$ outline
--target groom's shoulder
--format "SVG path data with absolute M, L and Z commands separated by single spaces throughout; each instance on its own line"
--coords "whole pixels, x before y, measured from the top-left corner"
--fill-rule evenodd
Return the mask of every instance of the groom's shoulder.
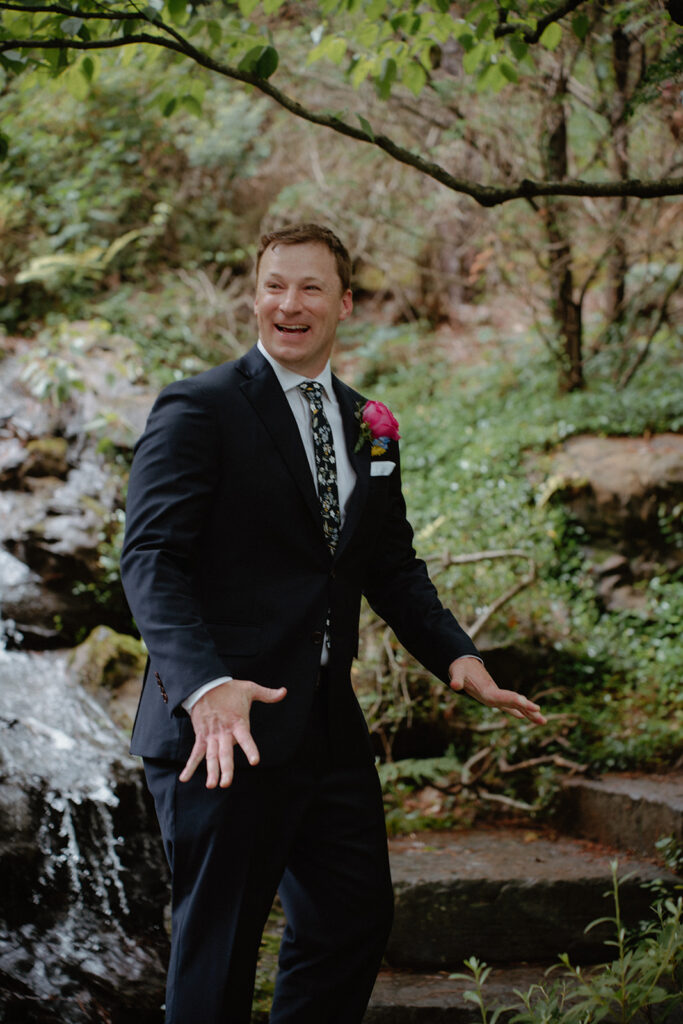
M 194 375 L 179 379 L 168 385 L 163 389 L 163 393 L 182 393 L 199 397 L 203 396 L 208 399 L 218 396 L 224 396 L 226 389 L 238 386 L 261 369 L 263 362 L 259 352 L 254 347 L 241 357 L 223 363 Z

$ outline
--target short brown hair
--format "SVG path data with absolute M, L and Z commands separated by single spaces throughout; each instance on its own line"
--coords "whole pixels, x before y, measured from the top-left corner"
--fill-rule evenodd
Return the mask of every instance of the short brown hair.
M 257 253 L 256 272 L 257 277 L 262 256 L 269 247 L 276 244 L 291 245 L 310 243 L 318 243 L 327 247 L 335 258 L 338 275 L 344 292 L 349 288 L 351 276 L 351 261 L 348 251 L 342 242 L 329 228 L 313 223 L 304 223 L 283 228 L 263 235 L 260 240 L 259 248 Z

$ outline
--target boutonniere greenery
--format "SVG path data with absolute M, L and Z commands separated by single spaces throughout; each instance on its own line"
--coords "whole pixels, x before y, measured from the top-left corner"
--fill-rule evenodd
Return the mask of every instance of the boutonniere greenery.
M 358 404 L 356 411 L 356 417 L 359 421 L 360 426 L 359 435 L 354 451 L 358 452 L 367 441 L 371 444 L 371 456 L 379 456 L 385 454 L 390 440 L 399 440 L 398 422 L 387 406 L 380 402 L 374 401 L 368 401 L 364 405 Z

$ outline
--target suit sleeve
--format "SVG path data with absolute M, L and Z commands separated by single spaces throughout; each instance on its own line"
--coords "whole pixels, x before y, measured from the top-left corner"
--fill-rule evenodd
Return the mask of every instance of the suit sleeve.
M 364 591 L 369 603 L 379 616 L 391 626 L 402 645 L 426 668 L 444 682 L 449 682 L 448 666 L 458 657 L 468 655 L 481 657 L 475 645 L 450 611 L 443 606 L 423 560 L 417 558 L 413 543 L 413 531 L 408 520 L 401 485 L 398 443 L 391 442 L 390 455 L 396 462 L 396 470 L 386 479 L 389 490 L 385 515 L 379 528 L 377 544 L 370 562 Z
M 218 443 L 214 416 L 193 383 L 186 381 L 166 388 L 156 401 L 136 450 L 129 480 L 126 513 L 126 531 L 121 561 L 121 575 L 129 605 L 156 669 L 168 694 L 168 712 L 182 713 L 181 702 L 204 684 L 225 674 L 226 669 L 205 626 L 194 584 L 202 536 L 217 477 Z

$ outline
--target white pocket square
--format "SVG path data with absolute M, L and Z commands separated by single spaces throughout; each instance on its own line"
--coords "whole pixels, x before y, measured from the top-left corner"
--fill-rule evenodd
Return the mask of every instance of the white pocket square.
M 370 469 L 371 476 L 387 476 L 392 473 L 396 465 L 393 461 L 386 460 L 379 462 L 371 462 Z

